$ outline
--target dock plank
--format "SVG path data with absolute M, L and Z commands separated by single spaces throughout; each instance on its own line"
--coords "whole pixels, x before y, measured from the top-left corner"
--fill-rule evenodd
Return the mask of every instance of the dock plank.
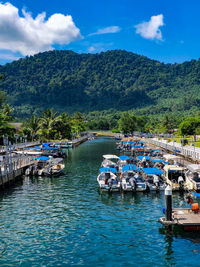
M 182 209 L 177 210 L 173 210 L 173 218 L 175 222 L 176 220 L 178 224 L 183 226 L 186 225 L 200 225 L 200 213 L 195 213 L 190 209 Z

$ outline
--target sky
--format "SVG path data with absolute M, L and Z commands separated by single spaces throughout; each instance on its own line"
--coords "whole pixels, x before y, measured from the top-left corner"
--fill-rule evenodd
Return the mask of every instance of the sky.
M 22 57 L 33 55 L 38 53 L 55 49 L 72 50 L 78 53 L 100 53 L 108 50 L 119 49 L 130 51 L 137 54 L 166 63 L 180 63 L 194 59 L 199 59 L 200 55 L 200 0 L 107 0 L 13 0 L 13 1 L 0 1 L 0 64 L 4 64 Z

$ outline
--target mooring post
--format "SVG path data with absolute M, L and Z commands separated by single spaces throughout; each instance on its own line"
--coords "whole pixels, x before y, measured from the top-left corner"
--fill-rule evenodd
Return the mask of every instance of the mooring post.
M 172 221 L 172 190 L 171 186 L 168 185 L 165 190 L 165 217 L 166 221 Z

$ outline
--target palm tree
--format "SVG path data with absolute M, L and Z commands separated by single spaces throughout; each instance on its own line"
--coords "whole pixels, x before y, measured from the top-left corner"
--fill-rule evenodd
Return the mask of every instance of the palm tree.
M 48 109 L 44 111 L 41 118 L 40 119 L 40 123 L 42 135 L 43 135 L 48 139 L 50 139 L 54 135 L 56 131 L 55 127 L 56 125 L 56 123 L 59 119 L 58 114 L 56 111 L 55 113 L 53 109 Z
M 33 140 L 35 136 L 39 133 L 40 127 L 40 119 L 33 115 L 32 115 L 30 119 L 30 122 L 29 120 L 27 124 L 27 128 L 30 132 Z

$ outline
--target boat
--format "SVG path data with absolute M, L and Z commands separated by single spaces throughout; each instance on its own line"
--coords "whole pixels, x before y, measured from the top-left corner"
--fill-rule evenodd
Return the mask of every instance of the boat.
M 186 173 L 185 177 L 186 175 L 186 186 L 188 190 L 193 190 L 197 192 L 200 192 L 200 165 L 196 164 L 189 164 L 187 167 Z
M 97 177 L 97 181 L 101 190 L 104 192 L 119 192 L 121 188 L 121 184 L 120 180 L 117 175 L 117 169 L 115 168 L 100 168 L 100 172 L 98 176 Z
M 139 162 L 140 167 L 143 168 L 151 167 L 152 161 L 151 163 L 152 159 L 148 156 L 144 155 L 142 156 L 138 156 L 137 159 Z
M 160 169 L 156 168 L 144 168 L 142 169 L 143 175 L 147 183 L 148 187 L 150 191 L 158 191 L 165 190 L 166 186 L 167 186 L 163 179 L 162 178 L 163 173 Z
M 140 168 L 133 164 L 129 164 L 124 166 L 123 165 L 121 176 L 121 186 L 123 191 L 127 192 L 146 191 L 147 189 L 147 184 L 146 182 L 141 175 L 140 170 L 141 172 Z
M 105 167 L 105 168 L 107 167 L 112 168 L 116 168 L 118 171 L 118 165 L 117 163 L 112 161 L 113 160 L 119 160 L 119 157 L 115 155 L 109 154 L 105 154 L 107 155 L 103 155 L 103 161 L 101 165 L 101 167 Z
M 46 176 L 57 176 L 61 174 L 62 173 L 65 166 L 64 163 L 63 158 L 52 158 L 52 160 L 51 158 L 47 167 L 43 169 L 43 173 L 42 174 Z
M 38 157 L 34 159 L 37 160 L 37 165 L 35 166 L 31 166 L 25 170 L 25 175 L 46 176 L 57 176 L 61 174 L 65 166 L 63 160 L 63 158 L 57 158 L 42 156 Z
M 164 169 L 163 167 L 164 174 L 164 178 L 167 184 L 169 184 L 172 188 L 173 191 L 183 191 L 185 188 L 185 169 L 184 167 L 180 167 L 176 165 L 165 165 Z
M 124 166 L 128 164 L 133 164 L 134 162 L 134 158 L 129 156 L 123 155 L 119 157 L 118 164 L 118 168 L 119 172 L 121 172 L 123 167 Z

